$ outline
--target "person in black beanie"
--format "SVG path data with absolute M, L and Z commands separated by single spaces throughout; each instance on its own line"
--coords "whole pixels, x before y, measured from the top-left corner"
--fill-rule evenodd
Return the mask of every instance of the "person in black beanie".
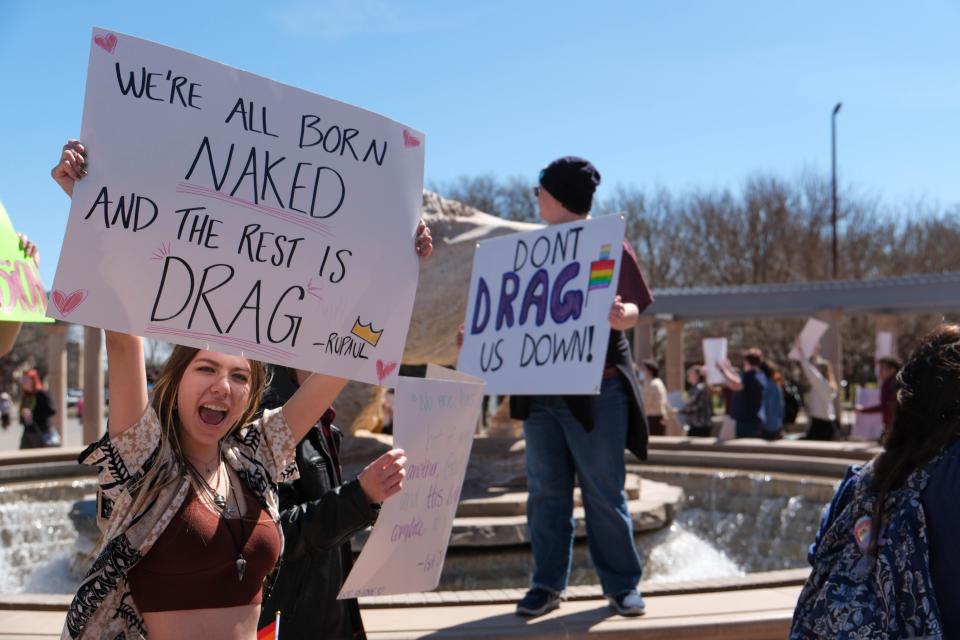
M 612 329 L 599 396 L 510 396 L 511 418 L 524 420 L 525 450 L 528 484 L 527 514 L 534 564 L 530 589 L 517 605 L 517 615 L 538 616 L 558 607 L 569 577 L 574 536 L 573 513 L 574 477 L 579 480 L 587 525 L 589 550 L 603 590 L 613 610 L 622 615 L 641 615 L 646 608 L 637 588 L 643 569 L 634 543 L 632 524 L 624 493 L 625 476 L 624 449 L 628 448 L 642 460 L 646 458 L 648 428 L 629 345 L 624 332 L 635 325 L 641 312 L 653 301 L 639 268 L 633 248 L 624 241 L 617 293 L 608 317 Z M 589 217 L 593 196 L 602 178 L 596 168 L 584 158 L 570 156 L 557 159 L 542 170 L 535 190 L 542 219 L 550 225 L 583 220 Z

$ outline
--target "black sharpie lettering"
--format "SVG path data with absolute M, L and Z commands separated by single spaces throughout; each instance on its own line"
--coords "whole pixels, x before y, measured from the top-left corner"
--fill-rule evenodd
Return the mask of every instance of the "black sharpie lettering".
M 328 338 L 326 343 L 314 343 L 315 346 L 325 346 L 325 353 L 331 355 L 344 356 L 351 357 L 355 359 L 368 359 L 368 356 L 364 354 L 364 348 L 366 344 L 362 341 L 356 340 L 350 335 L 341 336 L 334 332 L 329 334 Z
M 299 243 L 305 238 L 289 238 L 284 235 L 268 231 L 261 231 L 261 224 L 251 223 L 244 226 L 237 251 L 238 255 L 245 255 L 251 263 L 269 263 L 275 266 L 283 266 L 289 268 Z
M 573 330 L 569 335 L 559 334 L 555 332 L 546 333 L 536 337 L 528 333 L 523 334 L 520 360 L 520 367 L 526 367 L 531 365 L 540 366 L 562 362 L 591 362 L 593 358 L 592 350 L 593 346 L 594 326 L 590 326 Z
M 244 130 L 249 132 L 258 133 L 275 138 L 280 136 L 268 131 L 267 110 L 266 106 L 260 106 L 260 129 L 256 128 L 258 123 L 256 110 L 253 100 L 246 102 L 241 96 L 237 101 L 233 108 L 224 122 L 228 125 L 235 115 L 240 115 L 241 123 Z
M 341 208 L 346 198 L 346 186 L 342 176 L 336 169 L 326 166 L 315 166 L 308 162 L 289 162 L 286 156 L 271 158 L 269 150 L 259 150 L 254 146 L 250 147 L 238 175 L 232 177 L 231 168 L 240 165 L 232 163 L 235 151 L 239 151 L 236 144 L 231 143 L 226 153 L 216 153 L 209 138 L 204 136 L 183 180 L 204 182 L 206 172 L 202 167 L 209 167 L 209 179 L 216 191 L 222 191 L 229 184 L 229 195 L 250 201 L 256 204 L 266 204 L 307 214 L 314 219 L 325 219 L 335 215 Z M 288 194 L 286 201 L 280 194 Z M 301 189 L 308 193 L 298 194 Z M 310 166 L 309 172 L 303 170 Z M 207 162 L 201 163 L 203 157 Z
M 299 140 L 299 148 L 318 147 L 327 153 L 343 157 L 349 154 L 355 161 L 366 163 L 372 158 L 377 166 L 382 166 L 386 156 L 387 148 L 387 141 L 383 140 L 381 145 L 374 137 L 370 140 L 365 153 L 361 159 L 358 155 L 353 141 L 361 134 L 358 129 L 333 124 L 329 125 L 321 124 L 322 117 L 311 114 L 302 115 Z
M 141 99 L 145 97 L 150 100 L 186 107 L 197 109 L 202 109 L 196 102 L 203 97 L 196 93 L 201 84 L 191 81 L 186 76 L 174 75 L 173 70 L 168 70 L 164 73 L 149 71 L 142 65 L 139 71 L 139 79 L 137 71 L 133 70 L 128 71 L 125 78 L 119 62 L 114 64 L 119 89 L 124 96 L 131 95 L 136 98 Z M 169 91 L 159 91 L 158 78 L 163 78 L 169 85 Z M 184 87 L 188 88 L 184 96 Z
M 254 335 L 257 343 L 261 345 L 265 333 L 266 341 L 273 344 L 285 343 L 295 348 L 303 317 L 292 312 L 307 293 L 301 286 L 291 286 L 282 292 L 274 305 L 265 326 L 263 320 L 271 291 L 263 287 L 261 279 L 254 281 L 237 307 L 236 270 L 228 264 L 214 264 L 203 268 L 198 284 L 194 269 L 187 261 L 176 256 L 167 256 L 151 314 L 151 322 L 167 322 L 180 317 L 192 305 L 186 328 L 190 330 L 208 320 L 219 334 L 229 334 L 237 328 L 241 335 Z M 231 316 L 224 313 L 224 307 L 234 311 L 226 330 L 222 328 L 221 318 Z M 205 313 L 197 315 L 202 308 Z M 232 288 L 224 289 L 229 284 Z
M 503 364 L 503 358 L 500 352 L 503 343 L 503 339 L 498 339 L 490 343 L 485 341 L 481 344 L 480 363 L 482 372 L 494 372 L 499 370 Z
M 204 211 L 206 207 L 195 207 L 177 210 L 176 213 L 182 213 L 182 218 L 178 230 L 177 238 L 182 240 L 186 221 L 190 219 L 190 224 L 186 239 L 189 242 L 211 249 L 217 249 L 220 245 L 213 244 L 213 240 L 219 236 L 214 230 L 215 225 L 221 225 L 222 221 L 211 217 L 208 213 L 201 214 L 193 212 L 198 211 Z
M 121 195 L 111 213 L 111 205 L 115 203 L 109 198 L 108 187 L 104 186 L 100 191 L 95 201 L 84 218 L 86 221 L 100 208 L 105 228 L 111 228 L 119 223 L 122 228 L 135 232 L 149 227 L 154 221 L 158 214 L 158 207 L 152 199 L 132 193 Z
M 295 348 L 303 317 L 286 314 L 282 316 L 289 321 L 287 332 L 282 336 L 275 338 L 273 334 L 274 324 L 281 306 L 287 298 L 289 294 L 296 292 L 297 295 L 296 300 L 301 301 L 305 298 L 305 292 L 303 288 L 299 286 L 291 286 L 281 295 L 273 312 L 269 321 L 267 335 L 269 341 L 275 344 L 281 343 L 290 338 L 290 346 Z

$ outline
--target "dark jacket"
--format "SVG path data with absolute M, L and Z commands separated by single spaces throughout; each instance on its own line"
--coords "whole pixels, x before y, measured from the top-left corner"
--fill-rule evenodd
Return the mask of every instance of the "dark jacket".
M 763 405 L 765 383 L 758 377 L 756 369 L 741 373 L 742 390 L 733 393 L 731 415 L 737 422 L 754 423 L 761 423 L 760 412 Z
M 335 640 L 349 640 L 366 638 L 356 599 L 338 601 L 336 597 L 352 565 L 352 556 L 349 540 L 352 535 L 373 523 L 378 513 L 377 506 L 370 505 L 357 480 L 341 483 L 339 463 L 337 455 L 342 436 L 338 429 L 329 424 L 332 410 L 307 435 L 297 448 L 295 457 L 301 477 L 294 482 L 279 484 L 280 520 L 285 540 L 282 564 L 268 597 L 263 601 L 259 628 L 273 623 L 277 609 L 281 611 L 281 637 L 285 640 L 320 638 Z M 281 406 L 296 388 L 287 371 L 277 368 L 271 390 L 264 399 L 263 406 Z M 322 433 L 325 425 L 331 430 L 329 439 Z
M 649 430 L 643 406 L 640 386 L 633 364 L 629 343 L 623 331 L 611 330 L 606 359 L 607 364 L 615 366 L 628 387 L 628 392 L 632 401 L 629 407 L 629 419 L 625 447 L 641 460 L 646 460 L 649 436 Z M 591 395 L 565 395 L 563 398 L 572 415 L 590 432 L 594 427 L 591 406 Z M 531 396 L 510 396 L 510 414 L 513 419 L 524 420 L 529 416 Z

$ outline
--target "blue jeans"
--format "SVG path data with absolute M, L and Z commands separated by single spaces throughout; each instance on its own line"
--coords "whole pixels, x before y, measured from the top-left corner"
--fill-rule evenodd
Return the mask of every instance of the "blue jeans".
M 591 398 L 594 428 L 590 433 L 575 419 L 560 396 L 534 397 L 524 426 L 528 488 L 527 515 L 534 561 L 532 586 L 559 593 L 565 590 L 570 572 L 574 537 L 573 496 L 575 473 L 580 483 L 590 555 L 599 576 L 604 594 L 614 595 L 635 589 L 641 577 L 642 569 L 634 541 L 632 522 L 626 504 L 624 452 L 629 413 L 627 389 L 620 377 L 603 381 L 600 395 Z

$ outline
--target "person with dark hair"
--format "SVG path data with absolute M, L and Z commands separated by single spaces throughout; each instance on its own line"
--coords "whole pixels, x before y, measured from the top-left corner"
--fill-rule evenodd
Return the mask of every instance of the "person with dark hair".
M 381 502 L 394 493 L 392 484 L 385 486 L 383 470 L 405 460 L 403 449 L 392 449 L 364 468 L 355 479 L 344 480 L 339 459 L 342 432 L 333 424 L 336 414 L 330 407 L 297 445 L 295 457 L 300 476 L 298 480 L 279 483 L 280 522 L 286 543 L 282 559 L 283 566 L 262 606 L 258 626 L 261 632 L 274 624 L 276 611 L 281 611 L 282 638 L 322 637 L 327 640 L 362 640 L 366 637 L 358 602 L 355 598 L 338 600 L 337 596 L 353 564 L 350 538 L 357 532 L 373 524 L 379 512 Z M 272 365 L 272 380 L 261 401 L 261 410 L 268 410 L 282 406 L 310 376 L 310 372 Z M 422 258 L 430 257 L 433 248 L 429 228 L 421 221 L 417 231 L 414 250 Z M 393 389 L 385 389 L 384 396 L 393 399 Z M 392 410 L 390 424 L 392 434 Z
M 736 424 L 735 438 L 759 437 L 763 420 L 763 403 L 765 383 L 759 369 L 763 359 L 759 349 L 751 348 L 743 356 L 742 371 L 739 375 L 734 371 L 728 362 L 718 362 L 717 367 L 725 378 L 725 385 L 733 391 L 731 402 L 730 413 Z
M 882 454 L 862 467 L 851 466 L 826 511 L 808 557 L 813 567 L 795 610 L 790 638 L 960 638 L 960 578 L 960 554 L 954 541 L 960 526 L 956 497 L 960 491 L 960 325 L 940 325 L 923 339 L 898 375 L 900 387 L 893 420 Z
M 708 437 L 712 434 L 713 422 L 713 411 L 709 388 L 706 383 L 706 368 L 702 365 L 694 365 L 687 370 L 687 379 L 689 386 L 688 399 L 682 408 L 678 410 L 678 414 L 683 415 L 688 428 L 688 435 L 698 437 Z
M 384 486 L 382 471 L 397 463 L 402 466 L 406 459 L 402 449 L 391 449 L 368 466 L 354 479 L 343 481 L 339 458 L 342 433 L 332 424 L 336 414 L 331 407 L 297 445 L 295 459 L 301 475 L 297 480 L 279 483 L 280 521 L 286 543 L 283 553 L 283 566 L 261 608 L 258 629 L 271 628 L 277 610 L 281 611 L 281 626 L 284 638 L 308 638 L 318 634 L 329 640 L 359 640 L 366 637 L 357 599 L 338 600 L 337 595 L 353 563 L 350 536 L 374 523 L 383 500 L 399 490 L 399 485 Z M 271 410 L 282 406 L 310 376 L 310 372 L 272 365 L 272 380 L 261 402 L 261 410 Z
M 525 453 L 528 482 L 527 514 L 534 563 L 530 589 L 517 605 L 516 614 L 535 617 L 557 608 L 569 580 L 574 536 L 573 499 L 575 477 L 580 483 L 587 526 L 590 555 L 611 608 L 621 615 L 641 615 L 646 607 L 637 587 L 642 571 L 624 491 L 625 477 L 624 446 L 645 460 L 648 435 L 639 386 L 625 331 L 635 326 L 640 313 L 653 299 L 643 279 L 633 248 L 624 240 L 617 291 L 608 315 L 611 331 L 599 395 L 570 396 L 510 396 L 510 417 L 524 421 Z M 535 190 L 541 218 L 550 225 L 588 219 L 594 192 L 600 181 L 600 174 L 589 161 L 572 156 L 558 159 L 542 170 Z
M 642 376 L 641 380 L 642 400 L 650 435 L 666 436 L 666 427 L 665 420 L 670 409 L 667 400 L 667 390 L 659 375 L 659 366 L 655 360 L 647 359 L 642 362 Z
M 883 421 L 883 433 L 881 440 L 888 434 L 892 424 L 896 406 L 897 386 L 897 375 L 902 365 L 898 359 L 888 356 L 877 359 L 877 372 L 880 385 L 880 397 L 879 404 L 867 407 L 857 406 L 855 410 L 865 413 L 881 413 Z
M 52 399 L 44 388 L 38 372 L 34 369 L 30 369 L 21 376 L 21 390 L 20 419 L 23 429 L 20 445 L 20 449 L 37 448 L 60 445 L 61 440 L 51 421 L 52 417 L 56 414 L 56 409 Z

